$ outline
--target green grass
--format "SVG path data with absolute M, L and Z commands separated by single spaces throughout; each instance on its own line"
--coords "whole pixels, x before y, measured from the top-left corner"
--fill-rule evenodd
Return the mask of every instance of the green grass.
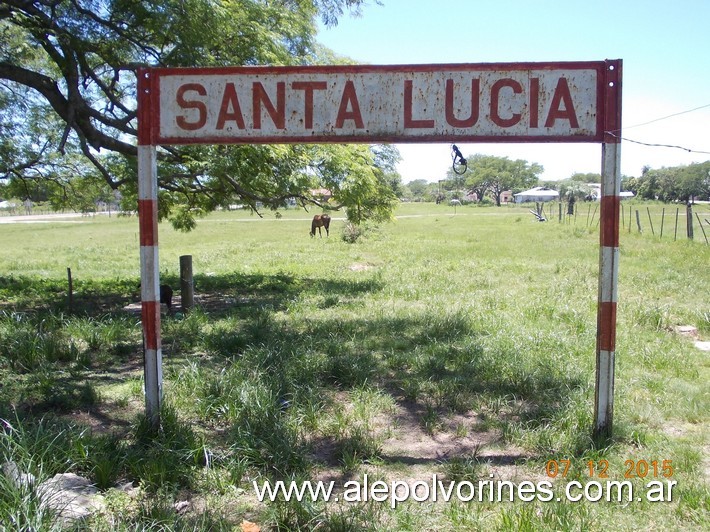
M 678 324 L 695 325 L 704 340 L 710 339 L 708 297 L 710 250 L 696 224 L 695 242 L 674 238 L 667 205 L 663 239 L 659 236 L 661 204 L 623 203 L 639 211 L 645 229 L 650 208 L 656 233 L 621 230 L 614 438 L 599 448 L 592 442 L 599 237 L 592 204 L 580 204 L 576 221 L 537 223 L 526 207 L 457 207 L 414 204 L 400 205 L 396 222 L 368 229 L 352 244 L 342 238 L 345 221 L 334 219 L 329 239 L 308 236 L 310 214 L 295 210 L 259 218 L 242 212 L 214 213 L 186 235 L 160 224 L 160 276 L 178 291 L 179 255 L 192 254 L 198 307 L 185 317 L 164 317 L 162 327 L 166 408 L 161 432 L 153 438 L 143 418 L 140 316 L 122 309 L 140 297 L 137 218 L 95 217 L 69 223 L 2 225 L 4 248 L 0 261 L 0 413 L 15 429 L 0 436 L 2 460 L 12 459 L 41 478 L 69 470 L 90 476 L 108 497 L 109 513 L 87 524 L 93 529 L 230 529 L 246 518 L 267 528 L 348 530 L 371 529 L 601 530 L 614 522 L 614 529 L 702 529 L 708 525 L 708 356 L 673 331 Z M 565 458 L 572 460 L 571 478 L 588 482 L 587 463 L 607 460 L 611 479 L 621 480 L 628 460 L 672 460 L 677 491 L 672 503 L 408 503 L 392 511 L 386 503 L 339 504 L 280 502 L 269 504 L 255 502 L 251 480 L 336 478 L 341 483 L 364 476 L 389 480 L 437 476 L 461 481 L 545 479 L 545 462 Z M 27 527 L 52 522 L 28 497 L 16 491 L 0 500 L 0 523 L 20 504 Z M 438 456 L 412 446 L 419 437 L 452 444 Z M 141 487 L 139 498 L 127 498 L 110 487 L 126 479 Z M 198 503 L 182 515 L 171 506 L 187 496 Z M 73 270 L 74 308 L 68 307 L 66 269 Z M 708 206 L 695 206 L 702 219 L 710 216 Z

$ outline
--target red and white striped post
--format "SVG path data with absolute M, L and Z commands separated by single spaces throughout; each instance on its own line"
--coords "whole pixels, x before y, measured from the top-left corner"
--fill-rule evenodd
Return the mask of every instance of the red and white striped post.
M 155 86 L 150 71 L 146 69 L 138 69 L 138 202 L 141 278 L 141 290 L 144 355 L 144 378 L 146 409 L 146 415 L 155 429 L 160 425 L 160 408 L 162 396 L 162 355 L 161 351 L 158 242 L 157 173 L 157 152 L 153 134 L 152 119 Z
M 600 258 L 597 324 L 595 398 L 593 435 L 596 440 L 610 437 L 612 432 L 615 354 L 618 289 L 620 194 L 621 93 L 622 65 L 621 60 L 607 61 L 605 78 L 604 101 L 605 114 L 604 129 L 604 141 L 602 147 L 602 179 L 600 217 Z

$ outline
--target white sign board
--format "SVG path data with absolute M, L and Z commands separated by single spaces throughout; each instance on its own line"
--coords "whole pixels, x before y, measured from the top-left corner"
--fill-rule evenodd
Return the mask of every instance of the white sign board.
M 209 69 L 152 69 L 151 109 L 155 144 L 219 143 L 367 142 L 508 141 L 601 142 L 603 133 L 603 96 L 604 62 L 548 63 L 379 66 L 277 67 L 244 67 Z

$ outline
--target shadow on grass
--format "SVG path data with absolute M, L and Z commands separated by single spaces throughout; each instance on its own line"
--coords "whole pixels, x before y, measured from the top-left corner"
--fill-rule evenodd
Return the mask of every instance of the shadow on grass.
M 120 312 L 127 304 L 140 302 L 140 278 L 92 279 L 73 278 L 73 307 L 69 309 L 69 288 L 67 279 L 43 278 L 18 275 L 0 276 L 0 310 L 27 312 L 34 311 L 73 312 L 77 314 L 96 315 L 104 313 Z M 197 297 L 203 296 L 210 301 L 219 302 L 208 310 L 224 313 L 237 303 L 255 306 L 269 305 L 276 310 L 282 309 L 286 303 L 303 291 L 316 292 L 325 295 L 336 295 L 346 297 L 356 297 L 362 294 L 382 290 L 382 283 L 376 279 L 352 280 L 339 280 L 328 278 L 302 278 L 286 273 L 279 273 L 271 275 L 234 272 L 229 274 L 194 276 L 194 289 Z M 171 285 L 177 297 L 180 289 L 180 278 L 175 276 L 163 276 L 160 283 Z
M 469 314 L 454 310 L 444 312 L 426 308 L 417 313 L 397 317 L 360 308 L 350 312 L 336 312 L 341 304 L 357 305 L 360 298 L 385 288 L 377 276 L 357 280 L 297 277 L 286 273 L 271 275 L 237 273 L 195 277 L 195 290 L 204 303 L 202 309 L 179 320 L 169 316 L 163 323 L 163 343 L 167 356 L 188 361 L 200 352 L 192 382 L 186 371 L 179 371 L 175 381 L 182 385 L 201 421 L 229 423 L 234 450 L 251 461 L 251 465 L 280 476 L 303 472 L 310 466 L 301 458 L 306 449 L 301 433 L 291 420 L 318 416 L 330 393 L 371 387 L 383 391 L 411 410 L 412 417 L 421 417 L 423 404 L 440 411 L 465 412 L 474 404 L 515 402 L 522 407 L 514 417 L 501 415 L 497 426 L 504 431 L 513 423 L 531 430 L 543 428 L 569 405 L 571 391 L 583 384 L 575 374 L 537 359 L 534 353 L 522 354 L 505 345 L 491 348 L 481 341 L 482 332 Z M 94 407 L 98 399 L 89 392 L 106 378 L 78 368 L 72 359 L 38 362 L 37 374 L 70 365 L 84 384 L 59 379 L 32 400 L 32 413 Z M 0 277 L 0 293 L 15 312 L 34 312 L 41 321 L 43 313 L 57 313 L 66 310 L 62 282 L 20 277 Z M 134 278 L 76 283 L 75 311 L 88 316 L 125 316 L 124 305 L 138 298 L 138 282 Z M 307 319 L 287 313 L 276 316 L 300 297 L 316 299 L 319 303 Z M 110 341 L 134 342 L 128 361 L 142 360 L 142 351 L 133 331 Z M 12 318 L 7 312 L 1 335 L 12 335 Z M 127 361 L 107 361 L 108 373 Z M 417 458 L 397 455 L 393 460 L 406 463 Z M 164 278 L 166 282 L 178 288 L 178 279 Z M 111 415 L 104 410 L 104 422 L 111 423 Z M 0 367 L 7 365 L 0 355 Z M 8 360 L 12 353 L 1 353 Z

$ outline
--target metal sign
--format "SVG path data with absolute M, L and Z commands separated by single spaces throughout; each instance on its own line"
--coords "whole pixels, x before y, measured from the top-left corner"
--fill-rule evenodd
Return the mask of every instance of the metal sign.
M 167 69 L 138 69 L 138 195 L 140 226 L 143 334 L 144 338 L 146 414 L 157 427 L 162 394 L 162 357 L 160 322 L 157 203 L 157 144 L 299 143 L 352 142 L 602 142 L 602 183 L 594 420 L 594 437 L 605 438 L 612 432 L 619 247 L 620 190 L 621 60 L 589 62 L 522 63 L 391 66 L 260 67 Z
M 601 142 L 603 134 L 605 62 L 476 64 L 395 66 L 251 67 L 203 69 L 151 69 L 153 87 L 150 104 L 156 111 L 151 117 L 156 144 L 208 143 L 403 142 L 493 141 L 498 142 Z

